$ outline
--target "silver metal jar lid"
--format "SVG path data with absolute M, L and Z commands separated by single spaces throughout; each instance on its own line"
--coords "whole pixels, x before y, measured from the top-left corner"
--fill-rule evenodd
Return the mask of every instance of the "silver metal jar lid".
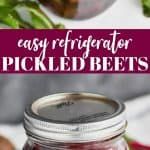
M 125 108 L 124 104 L 123 104 L 118 101 L 111 100 L 104 96 L 96 94 L 86 93 L 63 93 L 59 94 L 50 95 L 37 100 L 27 107 L 24 116 L 24 126 L 26 130 L 28 135 L 42 139 L 53 140 L 63 142 L 67 142 L 76 143 L 103 140 L 109 139 L 123 133 L 126 127 Z

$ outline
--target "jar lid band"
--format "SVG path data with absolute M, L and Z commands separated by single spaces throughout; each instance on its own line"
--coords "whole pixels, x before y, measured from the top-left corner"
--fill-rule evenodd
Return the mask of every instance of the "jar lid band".
M 65 142 L 87 142 L 92 141 L 103 140 L 111 138 L 116 136 L 124 132 L 127 124 L 125 114 L 125 105 L 117 101 L 111 100 L 101 95 L 88 93 L 62 93 L 60 94 L 56 94 L 47 96 L 36 101 L 32 104 L 26 108 L 25 114 L 24 125 L 26 130 L 28 134 L 41 138 L 60 141 Z

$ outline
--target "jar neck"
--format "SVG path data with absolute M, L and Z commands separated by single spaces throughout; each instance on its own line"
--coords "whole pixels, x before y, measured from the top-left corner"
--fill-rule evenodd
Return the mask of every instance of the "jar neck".
M 65 141 L 66 142 L 61 142 L 48 139 L 41 139 L 36 137 L 30 136 L 28 136 L 28 141 L 32 143 L 33 144 L 38 145 L 44 148 L 48 147 L 48 148 L 50 147 L 54 149 L 55 148 L 56 150 L 59 149 L 57 150 L 61 149 L 61 150 L 65 149 L 69 147 L 78 147 L 76 148 L 80 147 L 84 148 L 89 146 L 93 147 L 104 148 L 107 146 L 111 146 L 116 144 L 117 143 L 121 141 L 122 138 L 123 140 L 123 134 L 124 136 L 123 132 L 122 134 L 116 136 L 111 138 L 112 139 L 103 140 L 91 141 L 79 143 L 69 143 Z

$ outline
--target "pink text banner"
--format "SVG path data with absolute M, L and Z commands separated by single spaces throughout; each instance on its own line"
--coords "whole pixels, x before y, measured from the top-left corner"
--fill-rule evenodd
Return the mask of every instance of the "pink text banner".
M 0 73 L 150 73 L 150 30 L 129 30 L 108 29 L 104 30 L 0 30 Z

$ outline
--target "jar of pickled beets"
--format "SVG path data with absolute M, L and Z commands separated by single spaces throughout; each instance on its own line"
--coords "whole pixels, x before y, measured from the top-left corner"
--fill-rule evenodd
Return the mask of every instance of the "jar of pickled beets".
M 57 14 L 63 17 L 74 19 L 85 19 L 93 17 L 101 13 L 113 4 L 116 0 L 40 0 L 40 2 L 50 9 L 51 10 L 52 10 Z
M 85 93 L 64 93 L 52 95 L 39 99 L 26 108 L 25 114 L 24 125 L 28 138 L 23 150 L 128 150 L 128 146 L 126 142 L 123 137 L 126 128 L 127 122 L 125 118 L 125 106 L 120 102 L 109 99 L 104 96 L 95 94 Z

